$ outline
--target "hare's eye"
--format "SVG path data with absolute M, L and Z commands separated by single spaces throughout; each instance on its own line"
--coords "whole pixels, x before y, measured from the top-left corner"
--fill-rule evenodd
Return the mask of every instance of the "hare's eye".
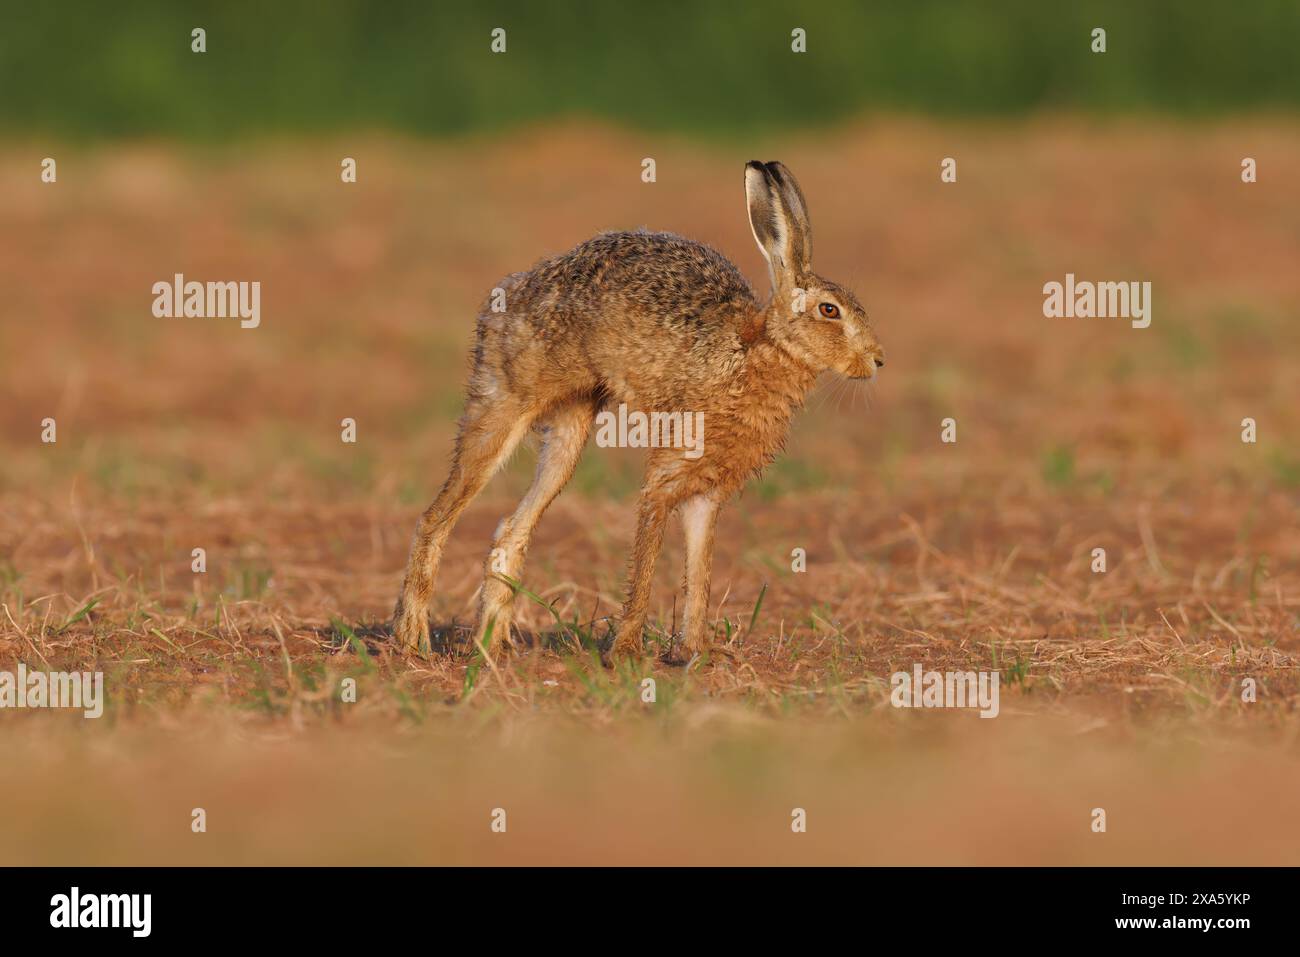
M 840 316 L 840 312 L 837 306 L 831 303 L 824 302 L 819 305 L 819 311 L 821 316 L 827 319 L 838 319 Z

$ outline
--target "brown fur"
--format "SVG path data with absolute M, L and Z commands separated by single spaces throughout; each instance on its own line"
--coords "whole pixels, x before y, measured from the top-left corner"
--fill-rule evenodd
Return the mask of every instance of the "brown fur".
M 746 192 L 754 237 L 770 263 L 773 292 L 762 305 L 736 267 L 709 246 L 674 235 L 640 231 L 602 234 L 503 282 L 506 311 L 492 312 L 490 298 L 480 311 L 466 402 L 449 477 L 419 523 L 394 621 L 394 635 L 407 651 L 428 648 L 428 610 L 440 555 L 456 519 L 531 428 L 542 436 L 535 481 L 519 506 L 498 528 L 487 562 L 477 632 L 480 643 L 491 625 L 497 648 L 509 645 L 513 592 L 502 578 L 519 579 L 532 530 L 546 508 L 571 477 L 596 414 L 605 404 L 649 412 L 704 412 L 704 453 L 688 459 L 680 448 L 651 448 L 639 502 L 628 593 L 613 652 L 640 655 L 653 571 L 669 516 L 681 506 L 687 541 L 685 645 L 691 654 L 705 650 L 711 553 L 718 508 L 780 452 L 792 417 L 823 370 L 858 378 L 874 374 L 884 358 L 865 313 L 851 292 L 811 272 L 811 233 L 802 192 L 782 164 L 752 162 L 746 166 Z M 818 311 L 823 303 L 837 307 L 840 318 L 827 320 Z

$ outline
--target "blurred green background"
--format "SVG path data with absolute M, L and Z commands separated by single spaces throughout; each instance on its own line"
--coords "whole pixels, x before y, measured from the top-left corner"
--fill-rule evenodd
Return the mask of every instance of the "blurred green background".
M 159 135 L 199 139 L 373 128 L 435 135 L 475 131 L 565 116 L 595 116 L 631 126 L 725 136 L 764 128 L 812 125 L 875 111 L 991 115 L 1062 109 L 1090 112 L 1155 111 L 1195 115 L 1295 109 L 1300 103 L 1300 70 L 1296 69 L 1300 3 L 1288 0 L 1067 3 L 1021 0 L 999 2 L 819 0 L 813 3 L 661 1 L 639 3 L 367 2 L 360 0 L 194 3 L 4 2 L 0 48 L 0 128 L 9 133 L 47 133 L 75 139 Z M 507 29 L 506 54 L 489 52 L 491 29 Z M 190 30 L 207 29 L 207 53 L 190 52 Z M 1090 52 L 1090 30 L 1107 29 L 1107 53 Z M 807 54 L 791 53 L 791 29 L 807 30 Z

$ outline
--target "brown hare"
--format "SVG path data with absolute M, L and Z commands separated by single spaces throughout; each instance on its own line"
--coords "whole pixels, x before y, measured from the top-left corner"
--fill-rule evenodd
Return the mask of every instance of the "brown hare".
M 394 635 L 405 651 L 425 651 L 429 640 L 428 612 L 440 556 L 457 518 L 531 429 L 541 434 L 535 479 L 514 513 L 501 521 L 489 552 L 477 626 L 478 643 L 491 631 L 493 650 L 510 645 L 512 604 L 531 536 L 544 511 L 572 476 L 597 413 L 610 403 L 645 412 L 703 413 L 703 454 L 670 447 L 651 448 L 639 500 L 628 591 L 612 654 L 640 656 L 655 564 L 670 515 L 680 508 L 685 531 L 686 561 L 683 641 L 687 656 L 705 651 L 709 640 L 707 613 L 715 526 L 720 506 L 769 463 L 784 444 L 790 421 L 823 370 L 854 378 L 873 377 L 885 358 L 866 314 L 852 292 L 811 272 L 811 234 L 804 194 L 783 164 L 751 161 L 744 170 L 750 228 L 769 265 L 773 295 L 762 305 L 737 267 L 709 246 L 668 233 L 608 232 L 502 281 L 506 309 L 485 304 L 479 315 L 466 401 L 448 479 L 419 521 L 394 619 Z

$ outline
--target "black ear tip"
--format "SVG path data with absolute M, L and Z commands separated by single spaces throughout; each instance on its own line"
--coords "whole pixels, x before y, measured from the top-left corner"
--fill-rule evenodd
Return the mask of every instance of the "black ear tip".
M 752 160 L 746 163 L 746 169 L 752 169 L 761 172 L 766 172 L 765 164 L 760 161 Z

